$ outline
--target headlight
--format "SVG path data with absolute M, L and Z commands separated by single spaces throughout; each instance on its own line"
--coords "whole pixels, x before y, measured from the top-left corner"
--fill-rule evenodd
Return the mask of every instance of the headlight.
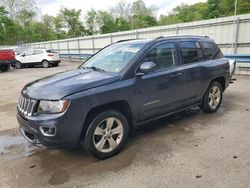
M 50 101 L 49 101 L 41 100 L 38 107 L 38 112 L 43 113 L 59 113 L 64 112 L 67 108 L 69 104 L 69 101 L 67 100 Z

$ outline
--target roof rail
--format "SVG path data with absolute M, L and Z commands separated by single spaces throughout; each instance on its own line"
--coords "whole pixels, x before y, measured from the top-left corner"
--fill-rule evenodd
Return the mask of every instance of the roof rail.
M 211 38 L 209 36 L 205 35 L 201 35 L 187 34 L 175 34 L 177 35 L 172 35 L 160 36 L 154 39 L 155 40 L 167 37 L 200 37 Z
M 125 40 L 120 40 L 114 43 L 118 43 L 128 41 L 135 40 L 137 39 L 123 39 Z
M 180 37 L 186 37 L 184 36 L 191 37 L 203 37 L 208 38 L 210 37 L 206 35 L 202 35 L 188 34 L 178 34 L 173 36 Z
M 164 38 L 164 36 L 160 36 L 154 39 L 155 40 L 159 39 Z

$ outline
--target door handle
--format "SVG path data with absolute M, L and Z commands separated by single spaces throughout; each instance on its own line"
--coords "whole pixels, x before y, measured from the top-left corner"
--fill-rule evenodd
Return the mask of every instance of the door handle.
M 169 76 L 172 78 L 177 77 L 182 75 L 182 73 L 180 72 L 176 72 L 178 73 L 174 73 Z

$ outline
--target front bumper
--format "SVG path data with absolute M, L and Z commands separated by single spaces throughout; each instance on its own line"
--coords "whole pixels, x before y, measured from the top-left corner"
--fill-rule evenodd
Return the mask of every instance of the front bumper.
M 40 147 L 42 146 L 55 148 L 60 147 L 74 147 L 78 145 L 82 129 L 82 124 L 81 122 L 77 122 L 74 118 L 70 119 L 66 117 L 63 117 L 66 115 L 64 114 L 44 115 L 36 117 L 35 116 L 31 117 L 26 116 L 22 114 L 22 113 L 18 111 L 17 115 L 17 119 L 19 124 L 19 128 L 21 133 L 26 140 L 35 145 Z M 51 136 L 45 136 L 42 134 L 41 127 L 50 127 L 55 129 L 56 130 L 55 135 Z M 73 127 L 71 126 L 74 125 Z

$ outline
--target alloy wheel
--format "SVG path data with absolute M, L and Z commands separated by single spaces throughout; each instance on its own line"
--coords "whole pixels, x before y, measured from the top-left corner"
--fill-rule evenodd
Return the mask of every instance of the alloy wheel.
M 207 102 L 209 102 L 209 106 L 213 109 L 218 108 L 216 107 L 220 104 L 221 96 L 221 91 L 219 87 L 215 85 L 210 89 L 209 94 L 209 98 L 208 96 L 209 101 Z
M 106 153 L 109 152 L 113 151 L 120 143 L 122 140 L 124 132 L 124 129 L 122 124 L 120 120 L 116 118 L 112 117 L 110 117 L 105 119 L 100 123 L 99 123 L 94 132 L 93 137 L 93 142 L 96 149 L 100 152 Z

